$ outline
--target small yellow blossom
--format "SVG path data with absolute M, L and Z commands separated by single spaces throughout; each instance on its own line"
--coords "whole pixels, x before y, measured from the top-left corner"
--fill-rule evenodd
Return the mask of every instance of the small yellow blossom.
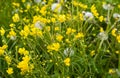
M 27 9 L 28 11 L 31 7 L 30 3 L 29 5 L 28 3 L 26 7 Z
M 83 21 L 84 20 L 83 15 L 81 12 L 79 15 L 80 16 L 80 20 Z
M 42 37 L 43 36 L 43 32 L 37 28 L 33 27 L 31 29 L 30 35 L 33 36 L 37 36 Z M 49 30 L 48 29 L 48 31 L 49 31 Z
M 5 59 L 9 66 L 10 62 L 11 64 L 11 60 L 10 56 L 7 55 L 6 54 Z
M 59 27 L 55 27 L 55 31 L 57 31 L 61 29 Z
M 103 22 L 104 18 L 103 16 L 100 16 L 99 19 L 100 22 Z
M 91 11 L 96 18 L 98 18 L 99 14 L 97 11 L 97 10 L 94 4 L 93 4 L 90 9 L 91 9 Z
M 0 56 L 4 54 L 4 50 L 0 48 Z
M 29 69 L 28 62 L 24 61 L 22 61 L 18 63 L 17 68 L 21 69 L 21 73 L 27 72 Z
M 104 30 L 101 26 L 100 28 L 100 32 L 104 32 Z
M 40 10 L 40 12 L 44 17 L 46 15 L 47 11 L 46 10 L 47 6 L 43 6 Z
M 117 29 L 115 28 L 113 28 L 111 32 L 114 37 L 118 36 L 116 34 Z
M 6 45 L 2 45 L 4 46 L 0 47 L 0 56 L 4 54 L 5 50 L 8 46 Z
M 4 45 L 3 44 L 2 49 L 6 49 L 8 46 L 9 45 Z
M 66 16 L 64 15 L 60 15 L 59 14 L 58 19 L 61 23 L 66 21 Z
M 114 74 L 116 71 L 113 69 L 109 69 L 109 74 Z
M 14 39 L 12 37 L 16 38 L 14 37 L 16 37 L 16 33 L 12 28 L 11 30 L 7 36 L 9 38 Z
M 11 28 L 15 26 L 15 25 L 16 24 L 12 23 L 9 25 Z
M 119 44 L 120 42 L 120 35 L 117 35 L 116 38 L 118 42 Z
M 9 67 L 6 71 L 10 76 L 13 72 L 13 68 Z
M 70 40 L 68 39 L 64 40 L 67 42 L 65 43 L 70 43 Z
M 76 34 L 74 39 L 76 39 L 84 37 L 84 34 L 82 32 L 78 33 L 77 36 Z
M 85 9 L 87 9 L 88 6 L 80 2 L 78 5 L 82 8 Z
M 20 53 L 22 55 L 23 54 L 24 55 L 28 55 L 30 53 L 26 50 L 24 49 L 26 48 L 19 48 L 18 53 Z
M 20 7 L 20 3 L 13 2 L 12 5 L 16 7 Z
M 70 66 L 70 58 L 66 58 L 64 61 L 64 62 L 66 66 Z
M 48 52 L 53 51 L 59 51 L 60 45 L 59 43 L 54 43 L 52 44 L 47 46 Z
M 95 50 L 92 50 L 90 53 L 91 56 L 94 56 L 95 54 Z
M 18 14 L 14 14 L 14 16 L 12 18 L 13 22 L 19 22 L 20 20 L 19 15 Z
M 72 4 L 76 7 L 80 4 L 76 1 L 72 1 Z
M 66 34 L 69 35 L 72 31 L 72 29 L 71 28 L 67 28 Z
M 5 32 L 4 28 L 1 27 L 0 33 L 2 37 L 5 33 Z
M 22 0 L 23 4 L 26 0 Z
M 29 26 L 25 25 L 23 30 L 20 31 L 20 35 L 25 38 L 27 38 L 28 34 L 29 36 L 30 31 Z
M 24 74 L 25 72 L 29 72 L 30 66 L 29 65 L 30 57 L 26 55 L 26 56 L 22 58 L 23 60 L 22 61 L 18 63 L 17 68 L 19 68 L 21 70 L 21 74 Z
M 55 23 L 56 21 L 56 19 L 52 17 L 51 20 L 52 23 Z
M 63 37 L 63 36 L 59 34 L 59 35 L 56 36 L 56 40 L 60 42 L 62 41 Z
M 119 54 L 120 52 L 119 51 L 115 51 L 116 54 Z
M 29 62 L 30 61 L 30 57 L 27 55 L 26 55 L 21 59 L 24 61 Z
M 118 4 L 118 8 L 120 9 L 120 4 Z

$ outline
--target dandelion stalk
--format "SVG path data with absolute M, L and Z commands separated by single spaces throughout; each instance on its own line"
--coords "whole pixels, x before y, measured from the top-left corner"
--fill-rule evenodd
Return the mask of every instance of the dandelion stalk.
M 120 73 L 120 54 L 119 52 L 118 63 L 118 69 Z

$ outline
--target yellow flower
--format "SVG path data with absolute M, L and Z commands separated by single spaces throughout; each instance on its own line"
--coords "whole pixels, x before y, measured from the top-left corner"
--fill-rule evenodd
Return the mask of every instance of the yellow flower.
M 104 32 L 103 28 L 101 26 L 100 28 L 100 32 Z
M 47 46 L 48 52 L 53 51 L 59 51 L 60 45 L 59 43 L 54 43 L 52 44 Z
M 55 23 L 56 21 L 56 19 L 52 17 L 51 20 L 52 23 Z
M 72 31 L 72 29 L 71 28 L 67 28 L 66 34 L 69 35 Z
M 96 18 L 98 18 L 99 14 L 96 9 L 95 5 L 93 4 L 90 9 L 91 9 L 91 11 Z
M 22 55 L 23 54 L 24 55 L 28 55 L 30 53 L 26 50 L 24 49 L 26 48 L 19 48 L 18 53 L 20 53 Z
M 0 56 L 4 54 L 4 49 L 3 51 L 0 47 Z
M 5 57 L 6 62 L 9 64 L 11 63 L 11 59 L 7 54 Z
M 101 23 L 104 19 L 104 17 L 102 16 L 101 17 L 100 15 L 99 20 Z
M 66 58 L 64 61 L 64 62 L 66 66 L 70 66 L 70 58 Z
M 59 34 L 59 35 L 56 36 L 56 40 L 60 42 L 62 41 L 63 37 L 63 36 Z
M 29 5 L 28 3 L 26 7 L 27 9 L 28 11 L 31 7 L 30 3 Z
M 22 58 L 23 60 L 24 61 L 29 62 L 30 61 L 30 57 L 27 55 L 26 55 Z
M 85 9 L 87 9 L 88 6 L 80 2 L 78 5 L 82 8 Z
M 116 37 L 116 38 L 119 44 L 120 42 L 120 35 L 119 35 L 117 36 Z
M 20 20 L 19 15 L 18 14 L 14 14 L 14 16 L 12 18 L 13 22 L 19 22 Z
M 119 51 L 115 51 L 116 54 L 119 54 L 120 52 Z
M 64 15 L 60 15 L 59 14 L 58 19 L 61 23 L 66 21 L 66 16 Z
M 90 52 L 90 55 L 93 56 L 95 55 L 95 50 L 94 50 Z
M 80 4 L 76 1 L 72 1 L 72 4 L 76 7 Z
M 12 23 L 9 25 L 11 28 L 15 26 L 15 25 L 16 24 Z
M 118 4 L 118 8 L 120 9 L 120 4 Z
M 13 68 L 9 67 L 6 71 L 9 75 L 13 73 Z
M 46 15 L 47 11 L 46 10 L 47 6 L 43 6 L 40 11 L 40 12 L 44 17 Z
M 61 29 L 59 27 L 55 27 L 55 31 L 57 31 Z
M 4 45 L 3 44 L 2 49 L 6 49 L 8 46 L 9 45 Z
M 68 39 L 64 40 L 67 42 L 65 43 L 70 43 L 70 40 Z
M 27 26 L 24 26 L 24 29 L 20 31 L 20 35 L 25 38 L 27 38 L 28 34 L 29 36 L 30 31 L 29 26 L 25 25 Z
M 23 4 L 26 0 L 22 0 Z
M 36 36 L 42 37 L 43 36 L 43 32 L 37 28 L 33 27 L 31 27 L 31 30 L 30 35 L 37 37 Z M 48 28 L 48 27 L 47 26 L 47 28 Z
M 74 39 L 76 39 L 84 37 L 84 34 L 82 32 L 78 33 L 77 36 L 76 34 Z
M 83 21 L 84 20 L 83 15 L 81 12 L 79 15 L 80 16 L 80 20 Z
M 2 37 L 5 33 L 5 32 L 4 28 L 1 27 L 0 33 Z
M 0 56 L 4 54 L 5 50 L 7 47 L 7 45 L 2 45 L 4 46 L 0 47 Z
M 30 57 L 26 55 L 26 56 L 22 58 L 23 60 L 22 61 L 18 63 L 17 68 L 19 68 L 21 70 L 21 74 L 23 74 L 28 71 L 29 71 L 30 67 L 29 69 L 29 65 Z
M 112 35 L 116 37 L 116 33 L 117 29 L 115 28 L 113 28 L 111 34 L 112 32 Z
M 21 69 L 21 73 L 27 72 L 29 69 L 28 62 L 24 61 L 22 61 L 18 63 L 17 68 Z
M 13 40 L 17 39 L 16 38 L 16 33 L 12 28 L 11 30 L 7 36 L 9 38 Z
M 109 74 L 112 74 L 116 72 L 114 69 L 109 69 Z
M 12 5 L 16 7 L 19 7 L 21 5 L 18 3 L 13 2 Z

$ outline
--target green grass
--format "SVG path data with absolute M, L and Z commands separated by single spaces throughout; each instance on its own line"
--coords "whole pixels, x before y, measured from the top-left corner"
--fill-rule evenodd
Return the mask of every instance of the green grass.
M 62 11 L 59 13 L 51 10 L 51 6 L 55 1 L 51 2 L 48 0 L 46 5 L 38 4 L 33 1 L 35 0 L 28 0 L 24 3 L 21 2 L 21 0 L 0 0 L 0 47 L 0 77 L 5 78 L 119 78 L 120 76 L 120 42 L 119 44 L 120 38 L 120 24 L 118 20 L 114 19 L 113 14 L 116 13 L 120 14 L 120 8 L 118 8 L 118 4 L 120 4 L 120 0 L 70 0 L 67 2 L 61 3 L 62 7 Z M 106 10 L 102 8 L 103 1 L 113 6 L 115 8 L 112 10 Z M 94 3 L 95 4 L 96 9 L 99 14 L 98 18 L 94 15 L 96 14 L 92 12 L 91 7 Z M 92 13 L 94 17 L 91 20 L 83 14 L 83 11 L 87 12 Z M 71 1 L 77 1 L 77 3 L 83 3 L 78 6 L 73 5 Z M 17 2 L 21 5 L 19 7 L 13 6 L 12 2 Z M 11 74 L 7 72 L 7 68 L 13 68 L 13 73 Z M 105 18 L 110 18 L 106 20 L 104 19 L 101 23 L 99 17 L 102 16 Z M 32 4 L 31 5 L 30 9 L 26 9 L 28 3 Z M 6 34 L 2 35 L 2 27 L 5 31 Z M 81 20 L 81 13 L 85 19 L 87 20 Z M 84 6 L 81 7 L 82 4 L 89 6 L 85 9 Z M 114 28 L 118 29 L 114 34 L 113 32 Z M 12 27 L 10 26 L 11 23 L 16 25 Z M 36 28 L 42 26 L 42 29 Z M 38 6 L 39 10 L 40 11 L 36 11 Z M 54 29 L 59 26 L 58 30 Z M 17 8 L 18 12 L 14 12 Z M 6 61 L 6 56 L 9 56 Z M 6 44 L 8 47 L 4 48 Z M 19 15 L 15 17 L 15 14 Z M 103 31 L 99 30 L 103 28 Z M 32 65 L 34 66 L 32 70 Z M 120 20 L 120 17 L 117 18 Z M 19 20 L 16 22 L 14 21 Z

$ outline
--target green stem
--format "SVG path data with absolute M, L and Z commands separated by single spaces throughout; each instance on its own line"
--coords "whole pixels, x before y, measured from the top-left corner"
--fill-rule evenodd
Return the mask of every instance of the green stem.
M 119 52 L 118 63 L 118 69 L 120 72 L 120 54 Z

